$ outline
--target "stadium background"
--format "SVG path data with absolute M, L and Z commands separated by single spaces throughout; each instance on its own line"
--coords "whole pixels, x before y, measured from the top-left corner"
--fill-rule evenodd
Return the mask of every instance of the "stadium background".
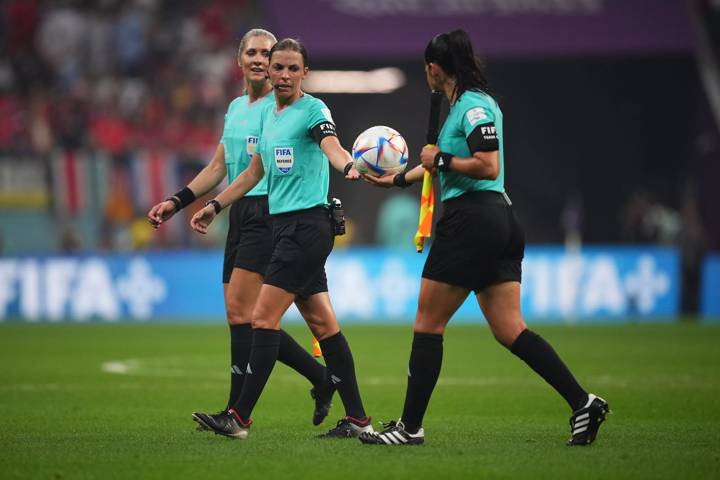
M 720 172 L 717 114 L 710 99 L 717 97 L 717 37 L 712 37 L 713 2 L 696 2 L 695 15 L 685 2 L 584 0 L 549 2 L 399 2 L 315 0 L 298 5 L 278 0 L 263 2 L 107 2 L 4 2 L 0 74 L 0 249 L 0 318 L 60 319 L 179 317 L 183 309 L 167 310 L 160 304 L 182 298 L 182 286 L 168 285 L 193 261 L 206 276 L 195 281 L 195 307 L 183 317 L 220 314 L 217 255 L 201 256 L 197 252 L 221 249 L 226 225 L 221 222 L 208 238 L 193 234 L 186 224 L 193 207 L 155 234 L 143 219 L 150 206 L 187 182 L 207 162 L 218 141 L 225 107 L 241 90 L 240 73 L 234 62 L 239 35 L 253 26 L 264 25 L 281 36 L 296 36 L 307 42 L 312 70 L 307 89 L 324 99 L 332 109 L 344 144 L 349 147 L 357 134 L 373 124 L 387 124 L 401 131 L 411 145 L 411 164 L 423 143 L 428 97 L 420 56 L 430 32 L 462 27 L 472 33 L 506 117 L 507 188 L 526 229 L 529 244 L 565 246 L 566 257 L 558 250 L 530 249 L 526 266 L 525 313 L 539 319 L 647 315 L 667 318 L 685 312 L 718 317 L 716 297 L 720 288 L 711 254 L 720 248 L 720 194 L 714 184 Z M 418 190 L 382 191 L 348 183 L 333 173 L 330 193 L 344 200 L 351 223 L 350 236 L 340 239 L 338 251 L 351 263 L 336 266 L 338 285 L 399 284 L 400 308 L 355 310 L 348 304 L 348 318 L 411 317 L 419 257 L 395 252 L 410 252 L 416 216 Z M 123 274 L 136 289 L 157 277 L 162 293 L 137 316 L 123 298 Z M 115 287 L 114 297 L 94 306 L 77 297 L 85 284 Z M 391 293 L 366 286 L 371 300 L 393 302 Z M 379 248 L 376 255 L 352 255 L 356 246 Z M 614 250 L 625 245 L 644 245 L 629 256 Z M 586 256 L 577 248 L 590 243 L 597 255 Z M 170 270 L 162 265 L 165 252 L 174 252 Z M 56 292 L 49 285 L 67 282 L 69 290 Z M 654 309 L 654 297 L 668 305 Z M 59 261 L 46 255 L 71 255 Z
M 0 334 L 1 478 L 99 477 L 229 476 L 238 472 L 205 461 L 215 455 L 235 455 L 237 447 L 193 436 L 185 412 L 207 407 L 226 393 L 226 349 L 220 268 L 226 224 L 220 221 L 206 238 L 188 229 L 192 207 L 155 233 L 144 218 L 150 206 L 188 182 L 207 162 L 217 144 L 227 103 L 241 92 L 242 79 L 234 60 L 240 35 L 258 25 L 307 42 L 312 72 L 305 89 L 329 103 L 345 147 L 369 125 L 388 124 L 406 136 L 414 165 L 423 142 L 429 100 L 421 54 L 431 35 L 459 27 L 470 31 L 504 112 L 507 189 L 525 228 L 529 246 L 524 264 L 523 309 L 530 325 L 544 332 L 585 380 L 601 389 L 621 413 L 608 426 L 608 441 L 599 445 L 602 461 L 588 453 L 567 453 L 534 442 L 549 435 L 561 446 L 557 420 L 566 414 L 547 387 L 495 347 L 473 301 L 463 306 L 447 336 L 448 355 L 427 428 L 438 433 L 430 449 L 405 455 L 421 472 L 398 468 L 394 456 L 375 456 L 346 447 L 318 447 L 297 427 L 295 418 L 308 412 L 283 401 L 296 394 L 300 382 L 279 367 L 257 412 L 263 420 L 239 465 L 281 479 L 289 468 L 301 478 L 326 478 L 316 465 L 343 464 L 342 454 L 364 462 L 351 477 L 466 476 L 470 470 L 491 477 L 678 478 L 687 475 L 711 478 L 717 466 L 718 322 L 720 315 L 720 51 L 720 3 L 716 0 L 413 0 L 237 0 L 97 0 L 5 0 L 0 2 Z M 339 239 L 328 264 L 332 301 L 352 343 L 364 393 L 373 412 L 398 412 L 423 256 L 414 253 L 411 239 L 417 225 L 419 188 L 385 191 L 350 183 L 331 172 L 331 193 L 345 202 L 350 234 Z M 274 466 L 257 463 L 280 446 L 292 450 Z M 310 338 L 292 310 L 287 321 L 298 339 Z

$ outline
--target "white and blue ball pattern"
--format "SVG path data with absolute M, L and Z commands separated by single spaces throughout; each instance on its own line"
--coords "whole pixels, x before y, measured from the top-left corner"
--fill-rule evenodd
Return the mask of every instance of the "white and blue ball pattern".
M 361 133 L 354 142 L 352 153 L 355 167 L 361 173 L 376 176 L 381 176 L 400 173 L 405 170 L 408 158 L 408 148 L 406 142 L 400 133 L 388 126 L 374 126 Z

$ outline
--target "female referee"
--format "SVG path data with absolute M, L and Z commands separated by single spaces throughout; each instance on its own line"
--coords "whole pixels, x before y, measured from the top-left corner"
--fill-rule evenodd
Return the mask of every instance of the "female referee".
M 346 415 L 324 437 L 353 437 L 372 430 L 370 419 L 365 413 L 357 383 L 353 359 L 349 346 L 340 329 L 330 302 L 324 265 L 334 243 L 334 230 L 327 204 L 329 181 L 328 161 L 348 179 L 357 180 L 360 176 L 353 166 L 350 155 L 339 143 L 330 111 L 322 101 L 301 91 L 302 81 L 308 73 L 307 51 L 302 44 L 292 39 L 284 39 L 273 46 L 270 52 L 269 76 L 275 92 L 275 102 L 265 106 L 261 114 L 262 127 L 257 150 L 248 168 L 228 187 L 192 218 L 191 225 L 197 232 L 206 233 L 207 227 L 221 209 L 246 195 L 263 177 L 267 178 L 269 207 L 273 222 L 272 256 L 252 315 L 253 339 L 246 379 L 239 398 L 226 414 L 208 420 L 207 426 L 220 434 L 235 438 L 246 438 L 251 423 L 250 415 L 261 394 L 278 356 L 281 317 L 294 301 L 319 341 L 332 379 L 344 404 Z
M 251 314 L 262 284 L 265 271 L 270 260 L 272 229 L 267 200 L 267 182 L 262 180 L 246 197 L 232 206 L 229 214 L 230 225 L 226 243 L 223 273 L 224 295 L 230 332 L 231 361 L 230 391 L 226 409 L 231 407 L 238 398 L 245 378 L 252 339 Z M 148 214 L 149 220 L 156 228 L 194 200 L 215 188 L 227 175 L 230 183 L 247 167 L 255 149 L 260 129 L 259 114 L 264 104 L 273 103 L 272 87 L 267 77 L 269 51 L 276 42 L 274 34 L 262 29 L 254 29 L 247 32 L 241 40 L 238 51 L 238 64 L 243 71 L 246 94 L 237 98 L 229 105 L 222 138 L 210 163 L 184 188 L 171 197 L 153 207 Z M 315 399 L 314 424 L 319 425 L 328 414 L 334 389 L 330 380 L 326 378 L 326 368 L 316 361 L 284 331 L 280 331 L 279 360 L 305 376 L 314 385 L 310 395 Z M 200 418 L 208 415 L 196 411 L 192 416 L 204 430 Z
M 388 425 L 382 433 L 363 433 L 359 438 L 363 443 L 384 445 L 419 444 L 424 442 L 423 418 L 441 369 L 443 350 L 443 334 L 450 319 L 472 290 L 497 341 L 523 360 L 559 392 L 572 408 L 570 445 L 586 445 L 592 442 L 608 410 L 608 404 L 602 399 L 583 390 L 551 346 L 537 334 L 529 330 L 523 320 L 520 307 L 521 262 L 524 254 L 524 236 L 504 189 L 502 112 L 489 92 L 487 82 L 466 31 L 457 30 L 434 37 L 425 50 L 425 72 L 430 89 L 445 93 L 452 107 L 439 137 L 438 146 L 426 146 L 421 153 L 421 165 L 405 173 L 367 180 L 381 187 L 404 187 L 423 180 L 423 168 L 439 176 L 444 213 L 437 225 L 437 232 L 423 270 L 410 359 L 407 391 L 401 419 Z

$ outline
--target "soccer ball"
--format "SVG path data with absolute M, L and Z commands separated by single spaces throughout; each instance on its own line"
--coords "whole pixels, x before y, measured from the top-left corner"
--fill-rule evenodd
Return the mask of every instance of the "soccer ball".
M 406 167 L 408 158 L 408 147 L 403 137 L 394 129 L 384 126 L 374 126 L 361 133 L 354 142 L 352 152 L 354 164 L 359 173 L 375 176 L 383 176 L 389 174 L 401 173 Z

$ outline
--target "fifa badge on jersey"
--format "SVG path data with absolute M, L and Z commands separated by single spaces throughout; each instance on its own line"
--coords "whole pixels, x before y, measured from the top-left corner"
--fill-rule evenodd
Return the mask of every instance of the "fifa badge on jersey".
M 257 146 L 259 139 L 257 136 L 247 136 L 246 143 L 246 150 L 249 156 L 252 158 L 252 157 L 256 151 Z
M 284 174 L 288 173 L 293 167 L 294 161 L 293 147 L 278 147 L 274 149 L 275 163 L 280 172 Z

